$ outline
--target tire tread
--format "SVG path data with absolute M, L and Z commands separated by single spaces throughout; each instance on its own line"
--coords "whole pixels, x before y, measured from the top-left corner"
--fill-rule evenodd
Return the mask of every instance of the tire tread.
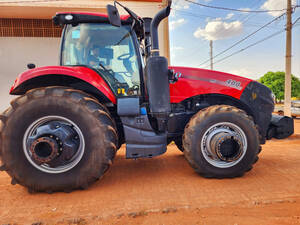
M 211 174 L 206 171 L 204 171 L 198 166 L 191 153 L 191 139 L 195 134 L 196 126 L 206 118 L 216 113 L 225 112 L 233 112 L 239 114 L 243 118 L 249 121 L 252 128 L 256 131 L 257 139 L 259 134 L 258 131 L 257 126 L 254 122 L 252 117 L 250 116 L 244 111 L 235 107 L 227 105 L 214 105 L 201 110 L 192 117 L 186 127 L 184 133 L 183 138 L 184 154 L 186 159 L 192 168 L 194 168 L 197 173 L 206 178 L 215 178 L 219 179 L 228 178 L 239 177 L 244 175 L 244 173 L 250 171 L 255 163 L 257 162 L 259 158 L 257 155 L 259 154 L 261 147 L 257 148 L 256 156 L 253 161 L 248 168 L 233 175 L 227 176 L 229 175 L 217 175 Z
M 52 86 L 54 87 L 39 88 L 30 90 L 26 94 L 11 101 L 11 106 L 0 115 L 0 120 L 3 125 L 2 131 L 5 130 L 5 127 L 16 110 L 20 108 L 24 104 L 29 101 L 50 96 L 51 97 L 61 97 L 65 98 L 90 112 L 93 117 L 103 125 L 95 128 L 97 133 L 100 132 L 104 133 L 105 139 L 103 149 L 105 149 L 104 155 L 105 159 L 101 171 L 95 171 L 93 164 L 101 162 L 91 162 L 91 173 L 78 178 L 76 184 L 72 186 L 61 186 L 59 187 L 53 183 L 53 186 L 43 190 L 33 184 L 31 185 L 26 185 L 23 179 L 17 179 L 13 168 L 9 168 L 10 163 L 5 161 L 5 157 L 1 157 L 4 164 L 0 167 L 0 170 L 6 171 L 12 178 L 11 184 L 20 184 L 27 187 L 30 193 L 35 192 L 43 191 L 47 193 L 58 191 L 70 192 L 76 189 L 85 189 L 97 180 L 99 180 L 112 163 L 116 153 L 116 148 L 118 141 L 118 137 L 114 120 L 110 117 L 108 109 L 94 98 L 86 93 L 78 90 L 67 88 L 68 87 Z M 0 134 L 0 156 L 1 156 L 3 145 L 2 146 L 3 131 Z M 99 148 L 99 146 L 94 146 L 95 148 Z

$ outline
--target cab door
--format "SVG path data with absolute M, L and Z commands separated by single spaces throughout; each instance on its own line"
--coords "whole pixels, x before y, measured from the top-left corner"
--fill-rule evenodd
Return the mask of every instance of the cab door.
M 61 64 L 65 66 L 86 66 L 96 71 L 109 85 L 116 96 L 116 97 L 131 96 L 141 96 L 141 76 L 142 72 L 141 59 L 138 54 L 137 39 L 130 26 L 126 25 L 119 27 L 115 27 L 109 24 L 103 23 L 83 23 L 76 26 L 68 25 L 66 28 L 62 46 Z

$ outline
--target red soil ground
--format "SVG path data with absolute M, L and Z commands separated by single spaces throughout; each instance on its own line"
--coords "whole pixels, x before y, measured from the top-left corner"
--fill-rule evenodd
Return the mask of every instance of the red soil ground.
M 197 175 L 185 160 L 182 153 L 178 151 L 175 145 L 169 145 L 167 154 L 151 159 L 126 160 L 124 156 L 124 146 L 119 152 L 115 160 L 114 164 L 102 180 L 98 181 L 87 190 L 70 193 L 40 194 L 29 194 L 26 189 L 18 185 L 11 186 L 9 176 L 5 173 L 0 173 L 0 224 L 59 224 L 63 225 L 70 224 L 170 224 L 278 224 L 300 224 L 300 118 L 295 123 L 295 135 L 285 140 L 273 140 L 264 145 L 260 158 L 253 170 L 241 178 L 220 180 L 203 178 Z

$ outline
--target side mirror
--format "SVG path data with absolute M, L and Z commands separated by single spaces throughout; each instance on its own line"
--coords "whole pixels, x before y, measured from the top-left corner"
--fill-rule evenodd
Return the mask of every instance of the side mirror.
M 116 7 L 112 5 L 107 5 L 107 8 L 108 18 L 111 25 L 119 27 L 121 26 L 121 21 L 119 13 Z

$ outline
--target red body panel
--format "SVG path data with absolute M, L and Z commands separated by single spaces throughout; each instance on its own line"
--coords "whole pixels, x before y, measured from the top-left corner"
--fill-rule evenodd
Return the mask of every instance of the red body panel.
M 11 92 L 21 84 L 26 81 L 33 78 L 45 75 L 64 75 L 72 77 L 78 78 L 94 86 L 95 87 L 105 95 L 109 100 L 115 104 L 116 104 L 116 98 L 115 96 L 108 85 L 99 74 L 94 71 L 93 70 L 86 67 L 75 67 L 53 66 L 49 66 L 47 67 L 41 67 L 34 69 L 28 70 L 18 76 L 13 85 L 11 88 L 10 92 Z
M 170 89 L 171 103 L 178 103 L 188 98 L 199 95 L 208 94 L 220 94 L 230 96 L 239 99 L 241 95 L 245 88 L 252 80 L 245 78 L 226 73 L 221 72 L 202 69 L 182 67 L 169 67 L 176 72 L 181 73 L 181 76 L 178 81 L 174 84 L 170 84 Z
M 175 84 L 170 84 L 170 89 L 171 103 L 178 103 L 188 98 L 199 95 L 208 94 L 220 94 L 230 96 L 234 98 L 239 99 L 245 88 L 252 80 L 245 78 L 221 72 L 202 69 L 179 67 L 169 67 L 176 72 L 181 74 L 181 76 Z M 33 78 L 45 75 L 64 75 L 78 78 L 94 86 L 106 96 L 112 103 L 116 104 L 116 97 L 106 82 L 94 71 L 86 67 L 75 67 L 53 66 L 43 67 L 29 70 L 19 75 L 11 89 L 11 92 L 24 82 Z

